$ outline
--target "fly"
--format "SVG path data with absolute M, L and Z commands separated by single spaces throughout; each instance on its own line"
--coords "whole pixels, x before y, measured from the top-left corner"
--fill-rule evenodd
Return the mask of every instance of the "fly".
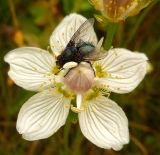
M 64 64 L 72 61 L 78 63 L 82 62 L 83 61 L 87 62 L 90 61 L 94 61 L 102 59 L 105 55 L 106 57 L 106 53 L 105 53 L 100 50 L 103 40 L 103 38 L 100 40 L 96 47 L 91 43 L 89 42 L 84 42 L 82 39 L 84 36 L 89 35 L 89 34 L 93 28 L 94 23 L 94 19 L 92 18 L 87 20 L 78 28 L 78 29 L 71 38 L 71 39 L 64 50 L 63 51 L 57 58 L 56 64 L 59 68 L 63 68 L 63 66 Z

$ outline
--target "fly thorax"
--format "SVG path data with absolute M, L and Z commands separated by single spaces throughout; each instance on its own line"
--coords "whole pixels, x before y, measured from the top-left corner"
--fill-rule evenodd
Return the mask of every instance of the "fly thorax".
M 66 63 L 72 61 L 73 61 L 74 57 L 74 53 L 78 52 L 77 51 L 77 48 L 73 46 L 69 47 L 68 47 L 61 53 L 62 54 L 57 57 L 57 63 L 56 61 L 57 65 L 59 65 L 61 67 Z
M 93 69 L 90 64 L 85 62 L 80 62 L 78 66 L 69 70 L 67 74 L 66 74 L 64 78 L 64 82 L 67 86 L 69 88 L 73 91 L 77 93 L 82 93 L 87 91 L 92 87 L 94 80 L 95 75 Z
M 65 60 L 65 63 L 72 60 L 74 55 L 74 53 L 78 52 L 77 51 L 77 48 L 73 46 L 71 47 L 66 48 L 62 54 L 63 60 L 64 62 Z

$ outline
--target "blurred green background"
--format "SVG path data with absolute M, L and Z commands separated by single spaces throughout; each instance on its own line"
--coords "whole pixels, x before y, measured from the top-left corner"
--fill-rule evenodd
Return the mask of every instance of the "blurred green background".
M 64 16 L 72 12 L 76 12 L 81 14 L 88 18 L 92 17 L 98 13 L 90 4 L 87 0 L 0 0 L 0 155 L 159 155 L 160 153 L 160 0 L 154 0 L 147 8 L 140 12 L 140 14 L 134 17 L 127 18 L 127 20 L 118 24 L 117 32 L 114 37 L 112 45 L 115 47 L 125 47 L 131 50 L 143 52 L 149 57 L 150 67 L 149 72 L 138 88 L 129 94 L 122 95 L 116 94 L 111 94 L 111 98 L 117 102 L 124 110 L 129 120 L 130 136 L 130 143 L 124 147 L 121 151 L 117 152 L 109 150 L 100 149 L 91 143 L 82 135 L 74 116 L 68 118 L 66 125 L 60 129 L 57 133 L 47 139 L 33 142 L 30 142 L 23 140 L 16 130 L 15 125 L 20 106 L 34 93 L 26 91 L 15 85 L 11 79 L 6 75 L 9 67 L 3 60 L 4 55 L 11 50 L 21 46 L 35 46 L 47 49 L 49 42 L 49 38 L 51 33 Z M 95 28 L 99 38 L 102 36 L 107 37 L 107 29 L 105 24 L 97 22 L 96 21 Z

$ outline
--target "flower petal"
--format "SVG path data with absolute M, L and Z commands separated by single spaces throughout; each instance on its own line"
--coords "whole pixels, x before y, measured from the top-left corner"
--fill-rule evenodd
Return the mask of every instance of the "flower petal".
M 53 67 L 54 65 L 55 67 L 55 60 L 53 56 L 47 51 L 38 48 L 28 47 L 24 47 L 22 48 L 18 48 L 9 52 L 5 57 L 4 60 L 8 63 L 10 64 L 10 69 L 8 73 L 11 78 L 16 84 L 24 88 L 25 89 L 33 91 L 37 91 L 47 87 L 50 85 L 51 85 L 51 71 Z
M 52 50 L 56 56 L 60 54 L 62 52 L 69 42 L 71 38 L 76 31 L 87 19 L 84 17 L 75 13 L 74 13 L 65 17 L 53 32 L 50 38 L 50 45 Z M 94 29 L 92 29 L 89 33 L 80 39 L 86 42 L 90 42 L 94 44 L 92 45 L 96 45 L 97 43 L 97 39 L 96 35 L 94 31 Z
M 17 129 L 20 134 L 22 134 L 23 138 L 30 141 L 34 140 L 43 139 L 48 137 L 55 133 L 59 128 L 65 124 L 67 116 L 68 116 L 70 105 L 70 100 L 57 92 L 57 91 L 53 89 L 49 89 L 42 92 L 38 93 L 29 99 L 22 107 L 19 113 L 17 123 Z
M 88 102 L 85 111 L 79 113 L 79 121 L 81 130 L 85 137 L 93 143 L 99 147 L 107 149 L 113 148 L 115 150 L 120 150 L 123 146 L 123 145 L 128 143 L 129 142 L 128 121 L 125 114 L 121 108 L 113 101 L 103 96 L 99 96 L 91 102 Z
M 101 67 L 101 68 L 104 73 L 102 74 L 107 76 L 105 76 L 99 77 L 97 80 L 98 84 L 102 84 L 106 85 L 109 90 L 110 91 L 118 93 L 127 93 L 131 91 L 137 87 L 144 77 L 146 73 L 147 67 L 147 62 L 148 58 L 144 54 L 136 52 L 132 52 L 126 49 L 120 48 L 117 48 L 109 50 L 108 55 L 103 59 L 99 61 L 97 61 L 94 65 L 96 69 L 96 65 L 102 66 Z

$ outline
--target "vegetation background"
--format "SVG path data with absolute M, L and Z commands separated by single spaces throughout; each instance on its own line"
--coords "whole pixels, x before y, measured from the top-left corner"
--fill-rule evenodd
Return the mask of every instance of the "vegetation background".
M 3 60 L 4 55 L 9 51 L 21 46 L 34 46 L 46 49 L 49 44 L 49 38 L 51 33 L 64 16 L 72 12 L 76 12 L 81 14 L 88 18 L 92 17 L 97 13 L 87 0 L 0 0 L 0 155 L 159 155 L 160 153 L 160 0 L 154 0 L 147 8 L 140 12 L 140 14 L 134 17 L 127 18 L 127 20 L 118 24 L 117 32 L 114 37 L 112 45 L 115 47 L 125 47 L 131 50 L 143 52 L 149 57 L 150 66 L 150 70 L 149 72 L 138 88 L 129 94 L 121 95 L 115 94 L 111 94 L 111 98 L 115 100 L 124 110 L 129 120 L 130 136 L 130 143 L 124 147 L 121 151 L 117 152 L 109 150 L 100 149 L 91 143 L 82 135 L 78 124 L 73 116 L 68 118 L 66 125 L 50 138 L 43 140 L 31 142 L 23 140 L 16 130 L 15 126 L 18 112 L 21 106 L 33 93 L 26 91 L 15 85 L 11 79 L 6 75 L 9 67 Z M 99 38 L 103 36 L 107 37 L 107 25 L 96 22 L 95 29 Z

